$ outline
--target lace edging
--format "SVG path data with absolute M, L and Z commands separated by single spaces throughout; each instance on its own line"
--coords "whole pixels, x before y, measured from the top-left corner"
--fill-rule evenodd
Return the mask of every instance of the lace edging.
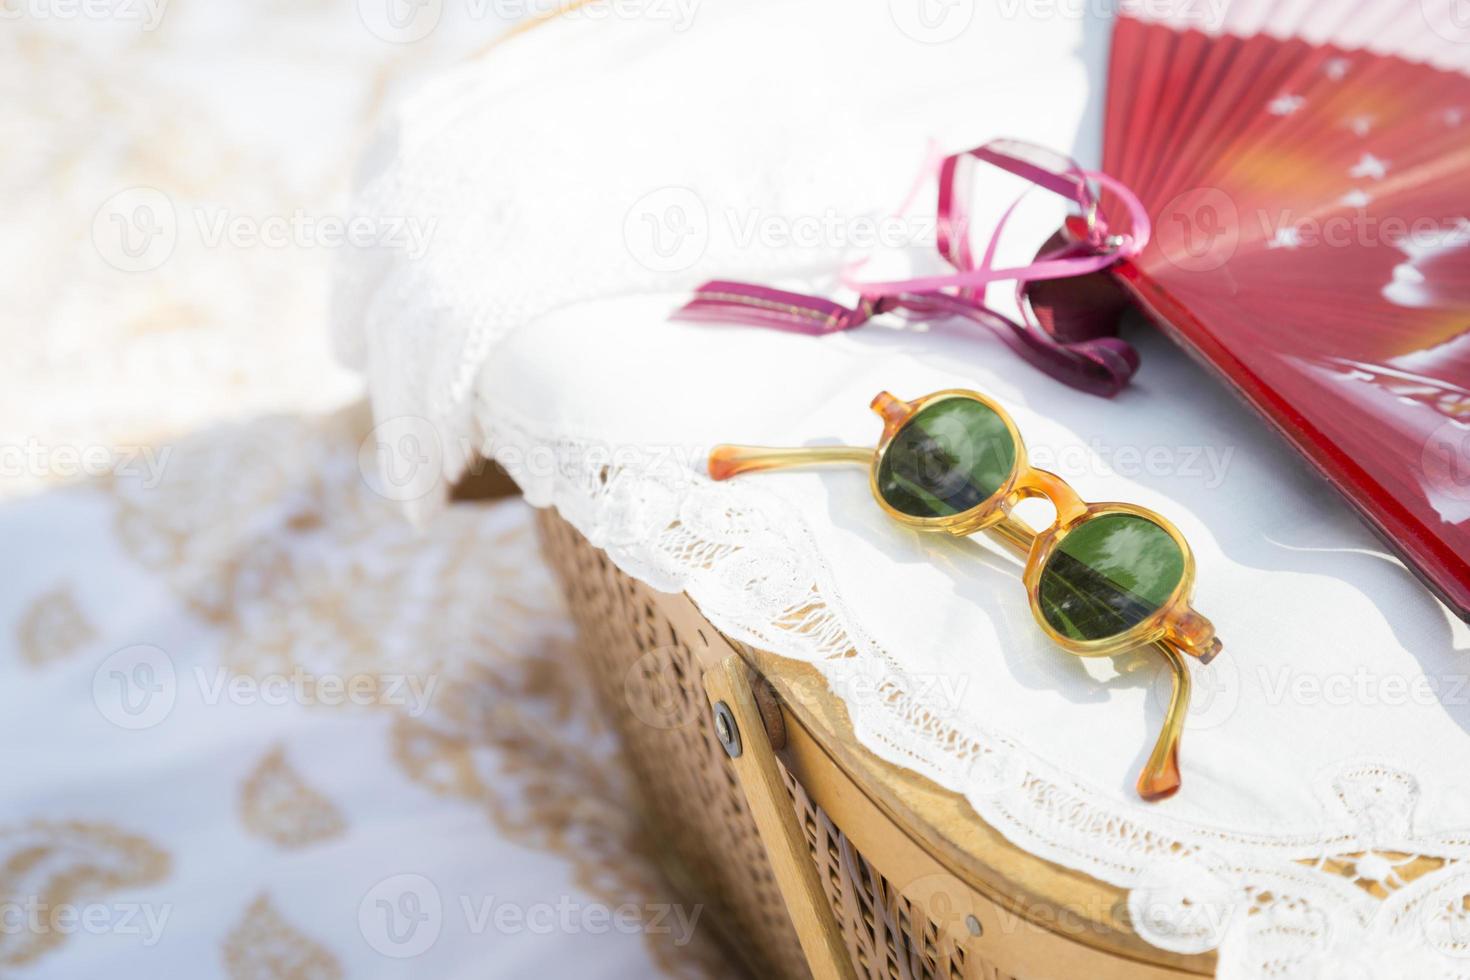
M 1219 977 L 1316 970 L 1329 963 L 1375 964 L 1392 951 L 1394 977 L 1412 962 L 1415 976 L 1466 977 L 1470 942 L 1470 833 L 1419 840 L 1411 827 L 1419 786 L 1407 770 L 1377 761 L 1348 761 L 1323 777 L 1324 829 L 1317 836 L 1274 839 L 1130 813 L 999 733 L 959 718 L 905 673 L 898 659 L 869 639 L 839 600 L 809 532 L 784 501 L 754 486 L 708 482 L 684 459 L 618 459 L 593 441 L 537 431 L 502 407 L 477 406 L 484 453 L 504 465 L 532 504 L 557 510 L 625 572 L 663 591 L 688 593 L 715 626 L 740 641 L 813 664 L 847 705 L 860 743 L 887 761 L 909 768 L 966 797 L 981 818 L 1028 852 L 1128 889 L 1130 920 L 1141 937 L 1160 948 L 1187 954 L 1219 949 Z M 858 703 L 843 695 L 860 687 L 869 694 Z

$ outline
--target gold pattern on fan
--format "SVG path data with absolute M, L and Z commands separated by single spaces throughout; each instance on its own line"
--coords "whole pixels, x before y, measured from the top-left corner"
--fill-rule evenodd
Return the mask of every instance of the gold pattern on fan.
M 70 585 L 37 596 L 22 615 L 17 628 L 18 648 L 23 659 L 34 667 L 65 659 L 96 639 L 96 632 L 83 613 Z
M 104 894 L 122 888 L 138 888 L 158 883 L 169 875 L 170 855 L 146 839 L 107 824 L 40 820 L 25 824 L 0 827 L 0 908 L 26 909 L 31 904 L 40 915 L 40 928 L 0 929 L 0 966 L 17 968 L 64 944 L 69 933 L 53 927 L 44 912 L 96 901 Z
M 332 953 L 294 928 L 284 919 L 266 894 L 261 894 L 249 907 L 240 921 L 231 931 L 222 944 L 222 953 L 228 975 L 234 980 L 338 980 L 343 974 L 339 961 Z
M 277 746 L 264 757 L 242 784 L 240 804 L 241 818 L 248 831 L 283 848 L 299 848 L 340 836 L 345 830 L 346 820 L 330 800 L 312 788 L 287 761 L 284 748 Z

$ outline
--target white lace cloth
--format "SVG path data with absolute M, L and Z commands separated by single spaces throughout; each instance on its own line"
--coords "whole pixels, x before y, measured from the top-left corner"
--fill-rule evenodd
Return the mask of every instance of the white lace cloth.
M 1204 372 L 1155 334 L 1135 331 L 1145 364 L 1132 389 L 1111 403 L 1074 392 L 1028 369 L 996 342 L 937 327 L 924 334 L 875 326 L 819 340 L 748 328 L 670 324 L 666 315 L 702 277 L 750 277 L 824 290 L 858 251 L 857 216 L 876 222 L 903 197 L 930 139 L 951 149 L 1010 134 L 1091 156 L 1107 26 L 1089 19 L 1025 17 L 1026 5 L 974 6 L 958 31 L 893 5 L 773 2 L 704 5 L 682 32 L 648 6 L 642 19 L 568 18 L 466 65 L 403 106 L 364 172 L 363 208 L 439 219 L 434 248 L 419 262 L 386 251 L 357 255 L 343 268 L 337 319 L 343 349 L 369 371 L 387 471 L 383 488 L 425 518 L 476 450 L 496 456 L 536 505 L 553 505 L 630 573 L 661 589 L 687 591 L 723 631 L 819 667 L 848 705 L 862 744 L 965 795 L 982 817 L 1032 852 L 1131 889 L 1131 920 L 1149 942 L 1184 953 L 1218 948 L 1220 977 L 1470 975 L 1469 780 L 1470 687 L 1462 664 L 1470 632 L 1433 600 L 1314 474 Z M 717 485 L 699 475 L 712 442 L 872 444 L 880 427 L 865 405 L 883 387 L 907 398 L 949 385 L 981 388 L 1011 408 L 1038 464 L 1063 473 L 1087 499 L 1124 499 L 1160 509 L 1181 527 L 1199 558 L 1198 607 L 1220 627 L 1227 653 L 1194 673 L 1196 692 L 1183 747 L 1184 790 L 1160 805 L 1139 802 L 1131 786 L 1162 716 L 1168 683 L 1155 660 L 1082 662 L 1055 650 L 1034 627 L 1015 564 L 979 542 L 921 538 L 882 517 L 858 469 L 753 476 Z M 926 252 L 923 227 L 912 225 L 911 256 L 885 251 L 863 274 Z M 1022 215 L 1040 233 L 1055 217 Z

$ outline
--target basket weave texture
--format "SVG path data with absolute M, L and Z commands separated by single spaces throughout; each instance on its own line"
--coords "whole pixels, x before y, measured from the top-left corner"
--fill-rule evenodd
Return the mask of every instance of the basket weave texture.
M 706 914 L 755 976 L 805 979 L 810 974 L 731 763 L 714 732 L 696 648 L 719 636 L 706 622 L 695 636 L 682 635 L 663 607 L 668 598 L 619 571 L 609 559 L 551 510 L 537 515 L 544 549 L 559 578 L 581 633 L 580 647 L 603 704 L 618 731 L 637 783 L 654 839 L 662 843 L 668 871 L 688 897 L 706 905 Z M 885 980 L 1011 980 L 967 948 L 959 929 L 941 928 L 879 871 L 882 855 L 864 856 L 783 766 L 790 799 L 859 976 Z

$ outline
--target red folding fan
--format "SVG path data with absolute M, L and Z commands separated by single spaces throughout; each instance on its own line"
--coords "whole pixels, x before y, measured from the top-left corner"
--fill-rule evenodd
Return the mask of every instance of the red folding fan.
M 1462 617 L 1470 618 L 1470 76 L 1470 2 L 1449 0 L 1200 0 L 1159 21 L 1124 15 L 1116 24 L 1109 72 L 1103 170 L 1136 191 L 1153 219 L 1154 237 L 1142 254 L 1114 267 L 1113 274 L 1155 321 L 1224 376 L 1334 483 Z M 1115 231 L 1127 231 L 1126 212 L 1104 196 L 1103 209 Z

